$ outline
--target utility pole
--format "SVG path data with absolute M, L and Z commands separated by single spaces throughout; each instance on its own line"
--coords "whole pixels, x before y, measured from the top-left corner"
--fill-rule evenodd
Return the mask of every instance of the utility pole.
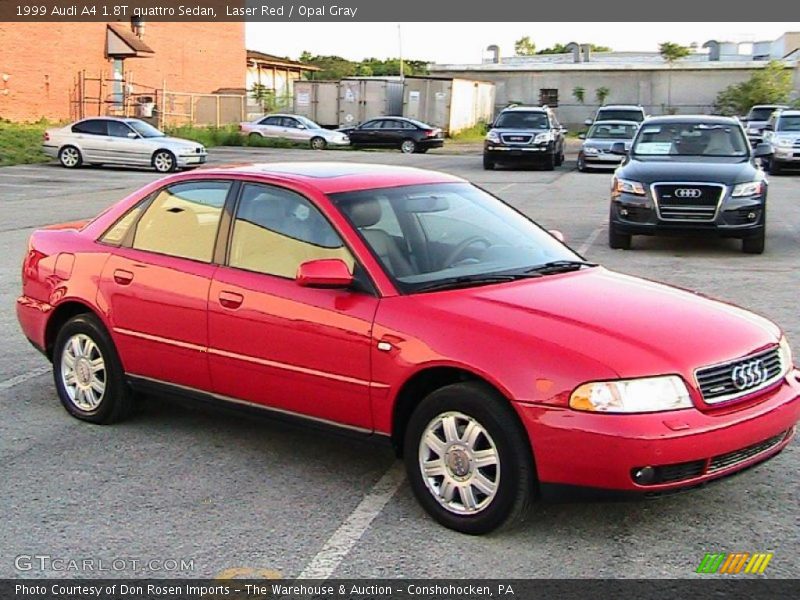
M 398 41 L 399 47 L 400 69 L 400 80 L 404 82 L 404 65 L 402 47 L 402 35 L 401 24 L 398 24 Z

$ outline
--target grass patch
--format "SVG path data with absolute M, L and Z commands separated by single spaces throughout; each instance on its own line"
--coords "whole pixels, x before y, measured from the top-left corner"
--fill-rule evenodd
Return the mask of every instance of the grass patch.
M 0 166 L 7 166 L 21 164 L 28 164 L 45 162 L 50 159 L 41 151 L 44 130 L 53 125 L 45 121 L 41 121 L 34 123 L 14 123 L 4 120 L 0 120 Z
M 484 139 L 488 130 L 488 124 L 480 122 L 470 128 L 462 130 L 449 137 L 454 142 L 464 143 L 469 142 L 482 142 Z

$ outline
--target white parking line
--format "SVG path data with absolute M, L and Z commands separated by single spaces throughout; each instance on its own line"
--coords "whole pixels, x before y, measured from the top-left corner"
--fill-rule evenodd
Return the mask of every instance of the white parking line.
M 584 255 L 587 251 L 593 244 L 597 238 L 604 229 L 606 225 L 601 225 L 591 232 L 589 236 L 576 250 L 577 254 Z
M 518 184 L 515 182 L 511 183 L 509 183 L 495 191 L 499 193 L 503 192 Z
M 4 391 L 16 386 L 36 377 L 49 373 L 51 370 L 50 366 L 33 369 L 25 373 L 0 382 L 0 391 Z
M 302 579 L 326 579 L 330 577 L 341 562 L 366 531 L 372 522 L 380 513 L 404 480 L 404 471 L 402 462 L 396 461 L 373 487 L 343 523 L 331 536 L 322 548 L 311 560 L 297 578 Z

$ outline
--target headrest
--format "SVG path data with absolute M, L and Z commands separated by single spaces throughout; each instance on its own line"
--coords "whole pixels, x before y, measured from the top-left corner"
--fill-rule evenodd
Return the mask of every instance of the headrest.
M 374 198 L 367 198 L 369 199 L 358 200 L 344 206 L 343 208 L 355 226 L 359 228 L 371 227 L 381 220 L 382 212 L 381 207 L 378 200 Z

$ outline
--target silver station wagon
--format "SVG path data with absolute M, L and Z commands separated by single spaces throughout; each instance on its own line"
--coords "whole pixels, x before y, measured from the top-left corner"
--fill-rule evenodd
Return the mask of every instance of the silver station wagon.
M 617 142 L 623 142 L 628 150 L 639 127 L 639 123 L 630 121 L 600 121 L 594 123 L 586 134 L 580 136 L 584 141 L 578 155 L 578 169 L 583 172 L 593 168 L 616 168 L 622 160 L 623 156 L 611 152 L 612 146 Z
M 130 118 L 97 117 L 80 120 L 65 127 L 47 130 L 44 134 L 43 149 L 47 155 L 58 160 L 65 168 L 76 168 L 86 164 L 98 165 L 102 164 L 151 167 L 160 172 L 167 173 L 179 169 L 197 166 L 206 162 L 207 154 L 203 145 L 193 141 L 168 136 L 145 121 Z

